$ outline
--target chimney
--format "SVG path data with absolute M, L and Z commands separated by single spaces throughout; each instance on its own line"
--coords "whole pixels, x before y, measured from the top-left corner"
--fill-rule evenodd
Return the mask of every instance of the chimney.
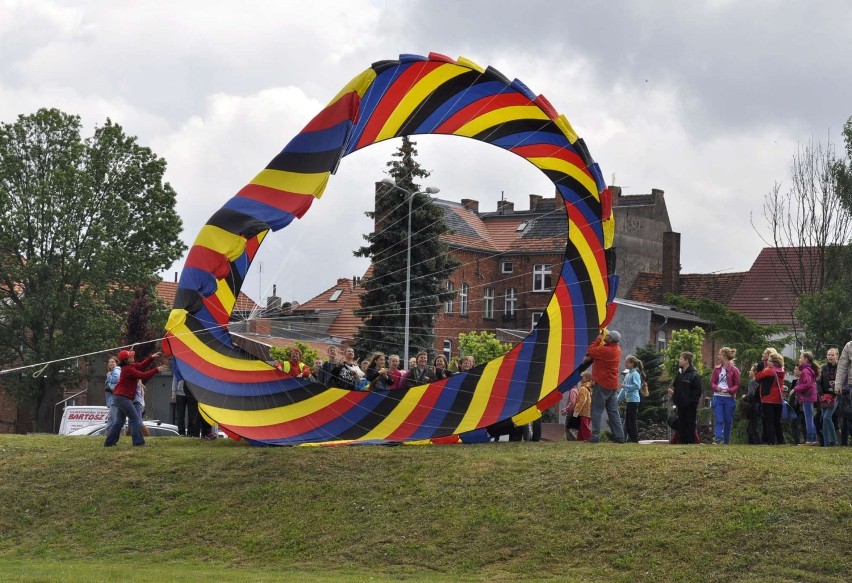
M 464 208 L 472 211 L 478 214 L 479 210 L 479 202 L 476 200 L 462 198 L 461 203 Z
M 663 233 L 662 268 L 662 290 L 663 294 L 669 293 L 676 294 L 680 294 L 680 233 L 668 231 Z
M 174 272 L 174 282 L 177 283 L 178 283 L 178 271 Z
M 278 310 L 281 306 L 281 299 L 277 295 L 277 285 L 273 285 L 272 295 L 267 297 L 266 309 L 271 311 Z
M 535 211 L 543 197 L 541 195 L 531 194 L 529 195 L 530 205 L 530 211 Z
M 651 188 L 651 193 L 655 198 L 664 196 L 664 191 L 661 189 Z
M 497 200 L 497 209 L 500 214 L 512 214 L 514 210 L 514 203 L 506 200 Z

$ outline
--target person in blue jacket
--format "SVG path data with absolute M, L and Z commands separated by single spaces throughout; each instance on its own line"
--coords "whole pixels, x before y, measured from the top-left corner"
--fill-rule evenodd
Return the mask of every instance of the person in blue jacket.
M 622 387 L 617 396 L 618 403 L 625 399 L 627 403 L 626 419 L 627 441 L 629 442 L 638 443 L 638 410 L 641 399 L 640 390 L 645 377 L 643 362 L 634 355 L 628 355 L 625 360 L 625 364 L 627 368 L 627 373 L 624 379 Z

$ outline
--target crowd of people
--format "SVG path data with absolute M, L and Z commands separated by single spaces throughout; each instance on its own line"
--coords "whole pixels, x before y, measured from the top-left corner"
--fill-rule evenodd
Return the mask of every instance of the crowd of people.
M 786 444 L 785 429 L 789 429 L 794 444 L 829 447 L 850 444 L 852 423 L 852 341 L 839 353 L 835 347 L 827 351 L 825 365 L 819 366 L 812 352 L 802 351 L 793 371 L 785 371 L 784 357 L 772 347 L 764 351 L 760 362 L 750 367 L 748 388 L 741 400 L 741 416 L 745 420 L 748 444 Z M 566 405 L 560 411 L 566 418 L 566 439 L 595 443 L 600 441 L 602 413 L 607 413 L 611 438 L 615 443 L 638 442 L 638 411 L 643 392 L 647 393 L 643 363 L 634 355 L 626 356 L 623 379 L 619 383 L 618 372 L 621 356 L 620 333 L 606 330 L 589 346 L 583 367 L 592 366 L 591 373 L 584 369 L 579 383 L 568 392 Z M 697 414 L 703 395 L 701 379 L 694 365 L 694 354 L 682 351 L 678 361 L 678 372 L 667 391 L 674 408 L 668 422 L 673 432 L 670 443 L 689 444 L 700 442 L 697 426 Z M 736 349 L 722 346 L 710 378 L 715 444 L 730 444 L 740 384 L 740 371 L 735 364 Z M 626 412 L 623 424 L 618 408 L 620 401 L 626 401 Z
M 374 352 L 370 358 L 358 362 L 353 348 L 349 347 L 341 350 L 336 346 L 329 346 L 326 361 L 316 360 L 312 371 L 300 363 L 301 353 L 296 348 L 290 351 L 289 363 L 276 363 L 276 367 L 289 374 L 312 380 L 327 387 L 367 391 L 391 391 L 421 385 L 448 378 L 456 372 L 471 370 L 475 365 L 474 356 L 465 356 L 458 360 L 456 364 L 456 371 L 452 371 L 443 353 L 436 356 L 430 365 L 427 352 L 422 351 L 410 359 L 406 370 L 400 367 L 401 359 L 396 353 L 388 356 L 381 352 Z

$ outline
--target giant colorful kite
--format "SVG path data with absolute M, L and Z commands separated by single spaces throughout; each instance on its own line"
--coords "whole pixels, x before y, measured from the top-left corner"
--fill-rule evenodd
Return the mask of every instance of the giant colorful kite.
M 379 61 L 357 76 L 249 183 L 208 220 L 188 254 L 168 324 L 164 347 L 174 358 L 175 372 L 199 401 L 202 412 L 228 434 L 260 444 L 431 442 L 444 443 L 487 441 L 486 426 L 510 419 L 521 426 L 560 399 L 560 393 L 575 383 L 587 347 L 613 316 L 617 276 L 612 275 L 614 226 L 610 195 L 599 168 L 565 117 L 559 114 L 544 97 L 535 95 L 524 84 L 463 58 L 456 60 L 432 52 L 429 56 L 401 55 L 399 60 Z M 227 326 L 239 290 L 258 248 L 270 231 L 277 231 L 304 214 L 321 195 L 343 157 L 366 146 L 395 137 L 419 134 L 443 134 L 467 137 L 502 148 L 529 160 L 550 178 L 563 197 L 568 217 L 568 238 L 561 272 L 545 314 L 531 334 L 504 356 L 436 383 L 386 393 L 351 391 L 292 378 L 234 345 Z

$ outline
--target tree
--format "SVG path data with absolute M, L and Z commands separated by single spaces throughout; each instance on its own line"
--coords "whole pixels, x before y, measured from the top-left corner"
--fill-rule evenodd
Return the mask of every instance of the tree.
M 668 413 L 667 401 L 668 397 L 667 391 L 669 384 L 662 382 L 661 378 L 663 371 L 664 354 L 655 349 L 654 345 L 650 343 L 642 347 L 638 347 L 634 355 L 642 361 L 649 392 L 648 397 L 642 397 L 638 418 L 643 427 L 660 424 L 665 424 Z
M 4 367 L 42 363 L 118 345 L 133 292 L 180 257 L 186 248 L 179 239 L 182 223 L 174 209 L 176 192 L 163 180 L 167 163 L 108 119 L 91 137 L 82 138 L 80 118 L 54 109 L 42 109 L 33 114 L 20 116 L 15 123 L 0 124 L 0 271 L 0 360 Z M 63 385 L 77 382 L 76 362 L 47 367 L 37 379 L 25 374 L 6 386 L 21 406 L 31 410 L 35 429 L 41 429 L 40 415 L 51 412 Z
M 154 341 L 160 338 L 169 314 L 169 308 L 156 293 L 156 280 L 152 279 L 135 291 L 129 309 L 123 345 L 136 345 L 136 359 L 141 360 L 159 349 Z
M 471 331 L 470 333 L 459 333 L 459 351 L 462 356 L 473 356 L 477 364 L 481 364 L 499 357 L 511 350 L 513 344 L 500 342 L 497 338 L 495 334 L 485 331 L 481 332 Z
M 695 356 L 694 365 L 699 375 L 703 375 L 703 365 L 701 361 L 702 346 L 705 336 L 705 332 L 703 328 L 699 326 L 695 326 L 692 330 L 676 330 L 672 332 L 672 337 L 665 351 L 664 370 L 667 374 L 668 378 L 673 380 L 677 376 L 679 365 L 678 361 L 679 357 L 682 352 L 692 352 Z
M 301 352 L 301 362 L 307 366 L 313 369 L 314 362 L 320 358 L 319 352 L 303 342 L 296 340 L 293 346 Z M 289 360 L 290 354 L 292 347 L 271 347 L 270 354 L 274 360 L 281 362 Z
M 430 350 L 435 343 L 434 328 L 438 312 L 443 303 L 453 297 L 453 292 L 446 292 L 442 284 L 460 263 L 448 254 L 448 246 L 440 237 L 449 231 L 444 219 L 443 211 L 427 194 L 419 192 L 420 187 L 414 180 L 430 175 L 416 160 L 416 144 L 404 135 L 400 149 L 392 155 L 396 159 L 388 162 L 388 175 L 395 180 L 396 185 L 382 185 L 376 198 L 375 211 L 365 213 L 375 221 L 375 232 L 365 236 L 367 244 L 355 251 L 355 256 L 371 258 L 373 271 L 362 283 L 364 290 L 360 297 L 360 307 L 355 313 L 365 321 L 355 335 L 355 343 L 359 350 L 369 352 L 378 350 L 389 354 L 403 349 L 406 299 L 406 269 L 408 234 L 408 193 L 413 193 L 411 225 L 411 255 L 410 351 Z

